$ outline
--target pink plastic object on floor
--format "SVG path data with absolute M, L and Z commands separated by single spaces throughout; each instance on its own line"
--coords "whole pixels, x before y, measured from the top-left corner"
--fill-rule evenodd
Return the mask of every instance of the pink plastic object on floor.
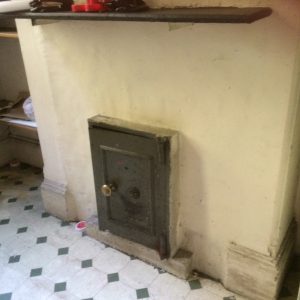
M 85 230 L 87 228 L 87 224 L 86 221 L 81 221 L 77 223 L 76 222 L 75 228 L 76 230 L 81 231 Z

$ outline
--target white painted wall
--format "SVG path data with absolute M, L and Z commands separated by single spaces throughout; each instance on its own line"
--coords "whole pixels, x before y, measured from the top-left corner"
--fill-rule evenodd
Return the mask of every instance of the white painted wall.
M 271 241 L 270 252 L 275 255 L 285 235 L 291 220 L 293 218 L 299 214 L 295 208 L 295 201 L 297 198 L 297 189 L 299 177 L 299 162 L 300 140 L 300 92 L 300 45 L 299 42 L 296 51 L 296 57 L 293 70 L 293 79 L 291 83 L 291 92 L 290 96 L 287 100 L 289 103 L 289 108 L 287 120 L 285 126 L 285 137 L 283 141 L 282 154 L 281 168 L 277 186 L 276 198 L 275 199 L 277 210 L 274 216 L 273 223 L 273 233 Z M 300 236 L 300 228 L 298 224 L 298 240 Z
M 225 264 L 227 244 L 232 241 L 264 254 L 275 253 L 280 243 L 281 234 L 286 228 L 291 218 L 290 209 L 283 214 L 285 198 L 292 204 L 292 197 L 287 195 L 291 189 L 286 189 L 287 181 L 279 181 L 289 174 L 291 167 L 283 168 L 291 154 L 286 148 L 285 141 L 291 142 L 290 133 L 294 126 L 289 119 L 297 102 L 293 94 L 294 67 L 297 48 L 297 36 L 294 30 L 275 15 L 251 25 L 198 24 L 171 31 L 168 24 L 107 22 L 64 22 L 32 27 L 30 21 L 18 20 L 18 28 L 31 92 L 35 106 L 45 164 L 45 176 L 65 181 L 76 205 L 79 218 L 85 218 L 96 212 L 96 206 L 88 135 L 87 118 L 100 114 L 178 130 L 180 134 L 180 226 L 184 233 L 183 244 L 195 253 L 193 266 L 217 278 L 222 278 Z
M 38 125 L 38 131 L 41 148 L 43 156 L 44 166 L 44 174 L 47 179 L 65 185 L 66 181 L 64 170 L 63 162 L 61 158 L 61 154 L 59 148 L 59 133 L 57 116 L 54 106 L 50 84 L 51 83 L 47 72 L 47 66 L 42 53 L 41 54 L 35 43 L 43 41 L 36 40 L 30 22 L 23 22 L 24 26 L 18 26 L 19 39 L 22 50 L 28 83 L 30 87 L 30 92 L 31 96 L 34 100 L 35 117 Z M 23 23 L 19 19 L 17 23 Z
M 288 221 L 294 216 L 298 224 L 297 227 L 297 237 L 295 251 L 300 255 L 300 181 L 298 184 L 298 193 L 296 194 L 295 187 L 297 184 L 297 174 L 299 178 L 299 165 L 297 161 L 300 139 L 299 101 L 298 104 L 294 102 L 290 109 L 290 116 L 287 123 L 287 133 L 285 143 L 286 147 L 285 150 L 289 157 L 282 165 L 285 166 L 289 166 L 289 171 L 280 179 L 290 183 L 286 185 L 287 190 L 284 197 L 284 201 L 281 201 L 281 207 L 277 212 L 277 218 L 274 218 L 274 228 L 272 240 L 270 249 L 272 253 L 274 244 L 278 249 L 278 241 L 282 239 L 286 229 Z M 296 0 L 285 1 L 277 0 L 273 2 L 276 12 L 289 27 L 297 32 L 298 38 L 300 35 L 300 2 Z M 291 84 L 291 89 L 290 102 L 296 99 L 300 99 L 300 46 L 298 41 L 298 48 L 296 51 L 296 59 L 294 64 L 293 77 L 294 78 Z M 297 118 L 296 112 L 298 112 L 298 116 Z

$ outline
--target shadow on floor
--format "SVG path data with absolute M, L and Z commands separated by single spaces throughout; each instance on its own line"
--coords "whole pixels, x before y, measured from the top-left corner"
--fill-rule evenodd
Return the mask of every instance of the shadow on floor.
M 299 292 L 300 278 L 300 256 L 295 256 L 293 259 L 289 270 L 284 281 L 282 289 L 279 298 L 281 300 L 297 300 L 298 290 Z

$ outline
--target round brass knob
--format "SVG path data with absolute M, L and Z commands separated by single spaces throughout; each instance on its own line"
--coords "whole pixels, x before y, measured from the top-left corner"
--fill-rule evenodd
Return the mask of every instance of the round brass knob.
M 116 187 L 112 184 L 105 184 L 103 185 L 102 185 L 101 189 L 101 193 L 106 197 L 110 197 L 112 193 L 112 192 L 116 190 Z

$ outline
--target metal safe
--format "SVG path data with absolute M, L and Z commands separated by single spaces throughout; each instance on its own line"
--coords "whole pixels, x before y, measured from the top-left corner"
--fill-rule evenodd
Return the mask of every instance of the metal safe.
M 157 250 L 162 258 L 167 258 L 169 254 L 169 185 L 170 163 L 170 134 L 161 134 L 159 129 L 154 129 L 124 121 L 100 116 L 89 119 L 89 129 L 94 176 L 97 201 L 99 224 L 99 230 L 108 230 L 114 234 Z

